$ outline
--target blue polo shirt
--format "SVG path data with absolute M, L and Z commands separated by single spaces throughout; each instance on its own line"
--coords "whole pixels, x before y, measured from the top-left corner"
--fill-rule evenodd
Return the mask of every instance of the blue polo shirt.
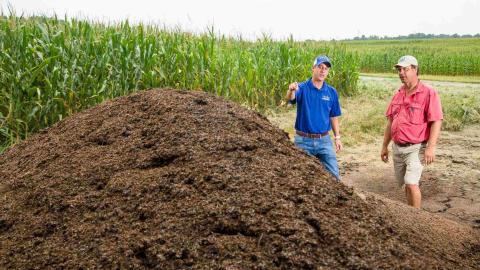
M 295 129 L 307 133 L 313 133 L 320 134 L 331 130 L 331 125 L 330 118 L 340 116 L 341 112 L 338 96 L 336 89 L 324 82 L 320 89 L 316 88 L 311 79 L 299 84 L 299 87 L 295 94 L 295 99 L 290 102 L 293 104 L 297 103 L 297 112 L 296 116 Z

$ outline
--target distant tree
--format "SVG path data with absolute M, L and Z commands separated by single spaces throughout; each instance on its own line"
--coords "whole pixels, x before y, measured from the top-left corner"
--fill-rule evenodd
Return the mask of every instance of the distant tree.
M 460 35 L 456 33 L 451 35 L 445 34 L 436 34 L 438 35 L 433 34 L 417 33 L 413 33 L 406 36 L 404 35 L 400 35 L 395 37 L 383 36 L 383 37 L 375 35 L 371 35 L 367 37 L 365 35 L 357 36 L 354 37 L 353 40 L 389 40 L 408 39 L 425 39 L 446 38 L 478 38 L 480 37 L 480 33 L 474 34 L 476 35 L 468 34 Z M 353 39 L 344 39 L 347 40 L 351 40 Z

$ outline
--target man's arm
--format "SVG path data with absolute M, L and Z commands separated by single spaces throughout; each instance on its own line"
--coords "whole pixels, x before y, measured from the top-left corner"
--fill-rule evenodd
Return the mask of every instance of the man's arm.
M 294 100 L 295 98 L 295 93 L 298 89 L 298 83 L 296 82 L 290 84 L 288 89 L 287 92 L 286 97 L 287 101 Z
M 334 135 L 336 149 L 336 153 L 337 152 L 341 151 L 343 147 L 341 142 L 340 139 L 340 132 L 339 121 L 338 117 L 331 117 L 330 119 Z
M 433 163 L 435 158 L 435 150 L 438 138 L 440 133 L 442 122 L 442 120 L 436 120 L 438 121 L 433 121 L 431 124 L 430 131 L 429 140 L 428 138 L 427 146 L 425 150 L 424 158 L 425 162 L 427 165 Z
M 388 117 L 388 121 L 384 132 L 384 138 L 381 153 L 381 157 L 382 161 L 387 162 L 388 162 L 388 154 L 389 156 L 388 150 L 388 146 L 391 140 L 391 131 L 392 119 Z

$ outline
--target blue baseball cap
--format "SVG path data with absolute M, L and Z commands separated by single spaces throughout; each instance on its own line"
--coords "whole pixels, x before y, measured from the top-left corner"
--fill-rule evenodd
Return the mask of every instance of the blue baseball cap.
M 314 65 L 312 66 L 317 66 L 323 63 L 324 64 L 328 66 L 329 67 L 331 67 L 331 63 L 329 58 L 328 57 L 324 55 L 319 55 L 321 56 L 317 56 L 314 62 Z

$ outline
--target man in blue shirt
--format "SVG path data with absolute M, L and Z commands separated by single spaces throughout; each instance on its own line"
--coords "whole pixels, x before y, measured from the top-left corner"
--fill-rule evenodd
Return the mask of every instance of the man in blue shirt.
M 334 175 L 339 182 L 340 178 L 336 153 L 342 149 L 342 144 L 340 140 L 339 122 L 338 118 L 341 114 L 340 106 L 336 89 L 325 82 L 327 76 L 332 65 L 329 58 L 324 55 L 316 57 L 312 70 L 312 77 L 306 81 L 301 83 L 295 82 L 289 85 L 286 97 L 289 102 L 293 104 L 297 103 L 297 112 L 295 124 L 296 133 L 294 139 L 295 145 L 319 159 L 328 171 Z M 335 144 L 335 152 L 328 132 L 333 129 Z

